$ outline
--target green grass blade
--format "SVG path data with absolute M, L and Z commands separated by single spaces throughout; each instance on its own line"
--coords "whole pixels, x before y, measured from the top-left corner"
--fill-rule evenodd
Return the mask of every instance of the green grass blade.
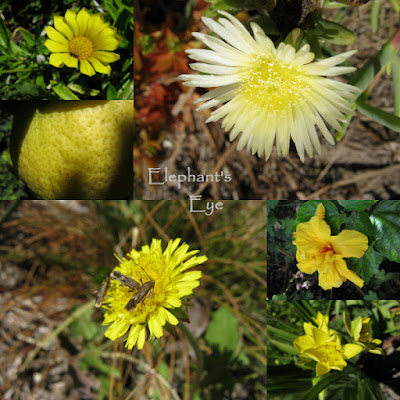
M 400 132 L 400 117 L 377 108 L 360 101 L 361 102 L 356 102 L 357 110 L 364 115 L 373 120 L 390 129 L 394 130 L 396 132 Z
M 398 54 L 395 59 L 392 63 L 392 75 L 393 79 L 394 97 L 394 115 L 398 117 L 400 117 L 400 55 Z
M 370 13 L 370 20 L 371 28 L 373 33 L 376 33 L 378 28 L 379 22 L 379 12 L 380 8 L 381 0 L 373 0 Z

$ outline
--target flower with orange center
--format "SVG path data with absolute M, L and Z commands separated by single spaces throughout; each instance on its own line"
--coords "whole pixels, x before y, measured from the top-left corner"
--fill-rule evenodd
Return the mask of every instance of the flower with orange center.
M 111 74 L 111 68 L 109 64 L 118 60 L 120 56 L 112 51 L 116 49 L 122 39 L 116 34 L 116 28 L 112 27 L 109 23 L 105 23 L 101 14 L 90 15 L 86 9 L 82 8 L 76 15 L 72 10 L 67 10 L 64 17 L 58 16 L 54 16 L 54 28 L 48 25 L 45 30 L 49 38 L 44 44 L 52 53 L 49 61 L 51 65 L 60 68 L 65 65 L 71 68 L 77 68 L 79 62 L 79 68 L 81 73 L 92 77 L 96 72 L 104 74 Z
M 322 203 L 317 206 L 316 214 L 308 222 L 300 223 L 297 227 L 296 231 L 293 235 L 295 239 L 293 243 L 297 246 L 296 258 L 298 263 L 297 266 L 302 273 L 312 274 L 317 270 L 319 274 L 319 285 L 325 290 L 339 287 L 348 279 L 360 287 L 364 286 L 364 281 L 356 274 L 347 268 L 346 262 L 343 258 L 350 257 L 361 258 L 364 254 L 368 247 L 368 240 L 367 236 L 359 232 L 352 230 L 344 230 L 335 236 L 331 236 L 331 229 L 324 219 L 325 217 L 325 209 Z

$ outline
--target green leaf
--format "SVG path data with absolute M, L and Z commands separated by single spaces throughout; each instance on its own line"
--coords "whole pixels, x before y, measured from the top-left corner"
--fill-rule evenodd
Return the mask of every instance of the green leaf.
M 10 44 L 11 36 L 10 32 L 5 25 L 5 24 L 2 18 L 0 18 L 0 48 L 1 48 L 5 49 L 8 54 L 12 54 Z
M 387 200 L 379 203 L 370 217 L 370 219 L 375 228 L 377 239 L 374 245 L 375 249 L 390 260 L 396 262 L 400 262 L 400 242 L 399 238 L 400 230 L 400 201 L 391 201 Z
M 107 100 L 116 100 L 118 98 L 117 95 L 117 91 L 115 87 L 111 84 L 107 87 L 107 92 L 106 96 Z
M 70 89 L 63 84 L 52 80 L 51 79 L 50 83 L 54 92 L 62 99 L 65 100 L 80 100 Z
M 224 354 L 228 353 L 231 359 L 235 356 L 239 345 L 239 323 L 236 316 L 226 307 L 220 307 L 214 314 L 205 336 L 205 340 L 209 345 L 218 349 L 220 353 Z
M 321 19 L 318 22 L 324 29 L 323 33 L 319 35 L 319 38 L 336 45 L 347 45 L 352 43 L 356 40 L 356 35 L 352 31 L 340 24 L 335 22 Z
M 370 280 L 375 274 L 378 270 L 380 265 L 384 258 L 381 254 L 374 250 L 372 246 L 370 246 L 365 253 L 360 259 L 353 258 L 347 261 L 349 264 L 362 279 L 364 280 L 365 284 L 368 284 Z
M 276 300 L 287 300 L 287 296 L 285 295 L 273 295 L 271 300 L 273 301 Z
M 299 335 L 294 334 L 287 331 L 283 329 L 277 328 L 268 323 L 267 326 L 267 335 L 268 339 L 272 339 L 271 338 L 280 340 L 282 343 L 289 344 L 294 348 L 293 346 L 293 342 Z M 297 349 L 294 354 L 298 354 Z
M 283 342 L 270 337 L 267 337 L 267 340 L 277 348 L 282 351 L 286 353 L 294 355 L 298 355 L 298 353 L 297 351 L 293 345 L 286 342 Z
M 347 211 L 362 211 L 367 209 L 377 202 L 377 200 L 338 200 L 338 203 Z
M 364 115 L 373 120 L 386 127 L 395 131 L 396 132 L 400 132 L 400 117 L 393 114 L 367 104 L 363 101 L 359 100 L 356 103 L 357 110 Z
M 398 117 L 400 117 L 400 55 L 398 54 L 395 60 L 392 64 L 393 89 L 394 91 L 394 115 Z
M 124 9 L 119 13 L 119 14 L 117 19 L 115 23 L 115 27 L 117 28 L 117 31 L 124 31 L 127 27 L 132 19 L 133 19 L 131 14 L 128 10 Z
M 29 47 L 33 47 L 36 43 L 34 35 L 27 30 L 21 27 L 19 29 L 18 27 L 18 32 L 21 34 L 25 41 L 28 46 Z
M 132 80 L 127 80 L 129 81 L 125 82 L 121 89 L 118 92 L 118 99 L 121 100 L 132 100 L 133 98 L 133 84 Z
M 379 300 L 377 294 L 374 292 L 370 290 L 369 290 L 368 294 L 364 296 L 364 300 Z
M 397 44 L 398 36 L 400 36 L 400 30 L 398 30 L 392 38 L 388 40 L 376 54 L 359 70 L 349 82 L 351 84 L 360 88 L 363 93 L 370 85 L 374 80 L 376 76 L 386 65 L 394 60 L 396 56 L 399 45 Z
M 379 11 L 381 3 L 381 0 L 374 0 L 371 5 L 370 18 L 371 29 L 373 33 L 376 33 L 378 28 L 379 20 Z
M 115 22 L 118 17 L 118 10 L 114 7 L 113 2 L 112 0 L 105 0 L 104 3 L 105 7 L 111 16 L 114 22 Z
M 316 200 L 311 200 L 304 203 L 300 208 L 297 214 L 296 219 L 294 225 L 294 231 L 299 223 L 309 221 L 315 214 L 317 207 L 319 203 L 323 203 L 325 210 L 325 220 L 331 228 L 333 235 L 337 234 L 340 230 L 341 225 L 345 222 L 346 216 L 344 213 L 340 213 L 336 207 L 331 201 L 323 200 L 322 201 Z
M 350 374 L 354 371 L 354 367 L 353 368 L 350 364 L 341 371 L 335 372 L 331 372 L 321 378 L 317 384 L 316 384 L 301 397 L 300 400 L 313 400 L 317 399 L 318 395 L 327 387 L 332 384 L 342 379 L 346 376 Z
M 363 233 L 368 236 L 369 242 L 372 244 L 375 239 L 375 230 L 367 213 L 363 211 L 359 213 L 353 211 L 347 219 L 346 218 L 345 225 L 346 229 L 355 230 Z

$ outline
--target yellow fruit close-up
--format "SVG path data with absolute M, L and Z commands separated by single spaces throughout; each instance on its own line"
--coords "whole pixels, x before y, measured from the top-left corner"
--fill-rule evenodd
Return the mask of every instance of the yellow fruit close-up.
M 125 199 L 133 190 L 133 100 L 94 101 L 67 101 L 35 102 L 17 111 L 14 119 L 10 144 L 10 152 L 14 167 L 23 181 L 38 198 L 49 199 Z

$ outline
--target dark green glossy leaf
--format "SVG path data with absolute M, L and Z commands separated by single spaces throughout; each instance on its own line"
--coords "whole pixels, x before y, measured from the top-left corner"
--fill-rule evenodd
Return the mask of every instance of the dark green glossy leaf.
M 353 258 L 347 261 L 350 267 L 364 280 L 365 284 L 369 284 L 370 280 L 379 269 L 379 265 L 380 265 L 384 258 L 381 254 L 374 250 L 374 249 L 371 245 L 360 259 Z
M 352 212 L 345 222 L 345 228 L 348 229 L 357 231 L 363 233 L 368 236 L 369 242 L 371 245 L 375 239 L 375 230 L 371 222 L 367 213 L 363 212 L 358 213 L 356 212 Z
M 338 203 L 347 211 L 362 211 L 367 209 L 377 202 L 377 200 L 338 200 Z
M 400 201 L 393 201 L 387 200 L 379 203 L 370 217 L 370 219 L 375 228 L 377 240 L 374 244 L 375 249 L 390 260 L 396 262 L 400 262 Z

